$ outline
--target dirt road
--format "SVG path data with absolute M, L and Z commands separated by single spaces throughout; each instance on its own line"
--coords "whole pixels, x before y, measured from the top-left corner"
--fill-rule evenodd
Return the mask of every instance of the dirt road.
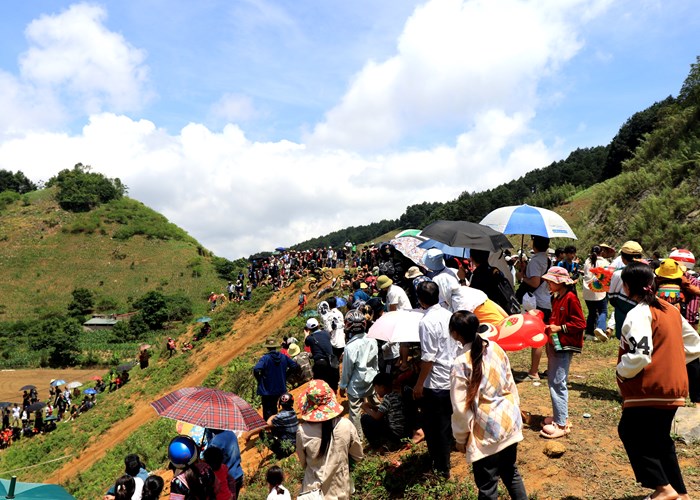
M 62 379 L 68 382 L 75 381 L 88 382 L 92 376 L 104 376 L 106 369 L 83 370 L 85 369 L 20 369 L 16 370 L 0 370 L 0 401 L 15 402 L 22 404 L 22 392 L 18 390 L 25 385 L 34 385 L 37 387 L 39 398 L 44 401 L 49 396 L 48 392 L 49 384 L 52 379 Z
M 90 466 L 105 455 L 107 451 L 127 438 L 131 432 L 148 422 L 158 417 L 150 405 L 151 401 L 155 400 L 176 389 L 200 385 L 207 375 L 217 367 L 225 365 L 237 356 L 243 353 L 250 345 L 259 341 L 275 330 L 296 313 L 296 303 L 293 299 L 297 292 L 293 287 L 281 291 L 271 300 L 272 308 L 270 312 L 259 311 L 254 315 L 242 315 L 231 328 L 236 330 L 235 336 L 230 335 L 219 341 L 210 343 L 198 354 L 198 358 L 193 361 L 197 369 L 188 375 L 180 382 L 161 395 L 136 402 L 133 414 L 113 427 L 90 445 L 81 454 L 48 477 L 45 482 L 62 484 Z

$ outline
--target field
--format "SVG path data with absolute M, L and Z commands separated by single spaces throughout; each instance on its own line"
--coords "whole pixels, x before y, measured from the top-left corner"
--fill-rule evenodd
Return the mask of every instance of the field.
M 52 379 L 62 379 L 68 382 L 75 381 L 79 381 L 87 384 L 92 376 L 105 376 L 106 369 L 95 369 L 91 370 L 75 369 L 22 369 L 18 370 L 0 370 L 0 401 L 13 402 L 22 403 L 22 392 L 18 389 L 25 385 L 36 385 L 40 400 L 45 401 L 48 396 L 48 392 L 49 384 Z

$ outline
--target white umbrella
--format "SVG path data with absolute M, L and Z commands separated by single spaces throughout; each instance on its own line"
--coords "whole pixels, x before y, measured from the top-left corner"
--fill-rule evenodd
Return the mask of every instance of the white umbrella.
M 77 381 L 74 381 L 67 384 L 66 383 L 66 388 L 69 389 L 73 389 L 79 387 L 83 385 L 81 382 Z
M 396 343 L 401 342 L 420 342 L 418 326 L 426 311 L 419 309 L 403 310 L 391 311 L 383 314 L 370 328 L 367 337 Z
M 532 206 L 524 205 L 502 207 L 492 211 L 482 219 L 481 224 L 508 235 L 523 234 L 535 235 L 550 238 L 567 238 L 578 239 L 567 222 L 558 214 L 550 210 Z

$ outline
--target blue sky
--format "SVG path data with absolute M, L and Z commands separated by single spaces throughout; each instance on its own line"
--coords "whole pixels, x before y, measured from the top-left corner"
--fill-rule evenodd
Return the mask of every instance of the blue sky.
M 81 162 L 128 184 L 131 196 L 160 211 L 218 254 L 231 258 L 299 241 L 343 227 L 399 216 L 408 203 L 451 200 L 462 191 L 489 188 L 567 156 L 575 148 L 606 144 L 630 115 L 678 91 L 699 50 L 700 15 L 693 1 L 609 0 L 485 0 L 273 2 L 263 1 L 151 1 L 80 2 L 38 1 L 0 4 L 0 168 L 22 171 L 36 181 Z

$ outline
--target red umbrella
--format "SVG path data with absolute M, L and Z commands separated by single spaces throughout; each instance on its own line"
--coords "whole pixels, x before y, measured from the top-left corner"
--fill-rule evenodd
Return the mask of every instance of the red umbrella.
M 151 403 L 155 410 L 160 416 L 189 423 L 207 428 L 236 431 L 247 431 L 264 427 L 266 423 L 250 404 L 235 394 L 217 389 L 198 387 L 191 387 L 177 390 Z
M 92 375 L 91 380 L 100 381 L 104 379 L 100 376 L 93 376 Z

